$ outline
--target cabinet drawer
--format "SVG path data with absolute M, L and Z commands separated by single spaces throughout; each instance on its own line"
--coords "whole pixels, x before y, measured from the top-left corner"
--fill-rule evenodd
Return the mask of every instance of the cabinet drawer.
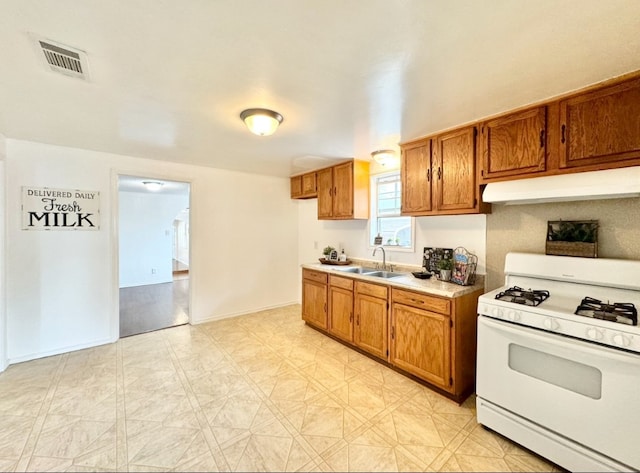
M 450 300 L 407 291 L 392 288 L 392 301 L 398 303 L 446 315 L 450 315 L 451 304 Z
M 367 295 L 378 298 L 387 299 L 388 289 L 387 287 L 375 284 L 360 281 L 356 281 L 356 292 L 359 294 Z
M 327 282 L 327 274 L 322 272 L 315 271 L 304 269 L 303 270 L 303 278 L 306 279 L 326 284 Z
M 352 291 L 353 290 L 353 286 L 354 280 L 347 278 L 338 276 L 330 275 L 329 278 L 330 286 L 337 287 Z

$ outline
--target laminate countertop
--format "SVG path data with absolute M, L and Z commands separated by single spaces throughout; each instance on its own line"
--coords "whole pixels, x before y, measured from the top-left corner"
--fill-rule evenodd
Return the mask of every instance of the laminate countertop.
M 390 278 L 384 278 L 349 272 L 344 270 L 351 268 L 357 268 L 361 266 L 357 264 L 347 265 L 331 265 L 319 263 L 301 264 L 301 268 L 324 272 L 330 274 L 356 279 L 402 289 L 406 289 L 433 295 L 451 298 L 459 297 L 480 290 L 484 290 L 484 275 L 476 275 L 476 281 L 474 285 L 464 286 L 449 282 L 440 281 L 434 275 L 429 279 L 420 279 L 413 276 L 412 272 L 397 271 L 401 276 Z

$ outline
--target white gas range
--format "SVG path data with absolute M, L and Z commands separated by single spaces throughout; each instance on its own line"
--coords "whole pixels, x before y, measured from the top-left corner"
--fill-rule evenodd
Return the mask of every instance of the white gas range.
M 505 286 L 482 295 L 478 300 L 477 413 L 479 422 L 571 471 L 627 471 L 640 469 L 640 449 L 637 444 L 637 430 L 640 426 L 640 329 L 637 324 L 637 312 L 640 307 L 640 261 L 580 258 L 518 253 L 509 253 L 505 263 Z

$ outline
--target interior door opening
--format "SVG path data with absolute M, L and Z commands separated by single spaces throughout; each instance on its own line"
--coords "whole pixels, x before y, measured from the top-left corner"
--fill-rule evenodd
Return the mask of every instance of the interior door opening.
M 190 183 L 120 175 L 118 179 L 119 211 L 118 233 L 119 265 L 119 336 L 124 337 L 189 323 L 190 279 L 189 266 L 190 216 L 189 203 Z M 145 182 L 155 182 L 151 190 Z

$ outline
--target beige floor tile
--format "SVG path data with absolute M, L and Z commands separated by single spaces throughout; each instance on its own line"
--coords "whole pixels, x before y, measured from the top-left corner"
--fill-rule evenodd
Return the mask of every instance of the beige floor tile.
M 504 459 L 500 458 L 481 456 L 467 455 L 454 453 L 455 458 L 462 471 L 471 472 L 505 472 L 510 471 L 508 465 Z
M 1 458 L 0 459 L 0 471 L 5 472 L 14 472 L 16 468 L 17 464 L 17 461 L 9 459 Z
M 201 435 L 199 430 L 193 429 L 182 429 L 171 427 L 165 427 L 155 422 L 127 421 L 127 438 L 129 465 L 145 466 L 169 469 L 175 468 L 180 461 L 184 459 L 184 455 L 198 435 Z
M 306 326 L 301 320 L 298 304 L 194 326 L 183 326 L 120 339 L 117 343 L 10 366 L 0 377 L 0 471 L 422 471 L 555 471 L 559 468 L 506 439 L 477 425 L 474 395 L 460 406 L 426 387 Z
M 66 471 L 74 464 L 72 459 L 50 457 L 34 456 L 29 463 L 27 471 L 40 472 L 45 472 Z
M 402 397 L 397 391 L 388 389 L 383 385 L 377 384 L 366 377 L 360 376 L 350 380 L 341 387 L 332 392 L 336 396 L 351 409 L 366 418 L 370 418 L 380 413 L 390 407 Z
M 38 415 L 49 390 L 48 386 L 30 386 L 23 384 L 13 385 L 9 383 L 4 383 L 0 388 L 1 395 L 0 398 L 0 415 L 4 414 L 14 416 L 30 416 L 34 417 Z
M 50 415 L 46 418 L 34 450 L 34 456 L 64 458 L 73 459 L 111 442 L 115 443 L 115 420 L 111 422 L 85 420 L 79 417 Z

